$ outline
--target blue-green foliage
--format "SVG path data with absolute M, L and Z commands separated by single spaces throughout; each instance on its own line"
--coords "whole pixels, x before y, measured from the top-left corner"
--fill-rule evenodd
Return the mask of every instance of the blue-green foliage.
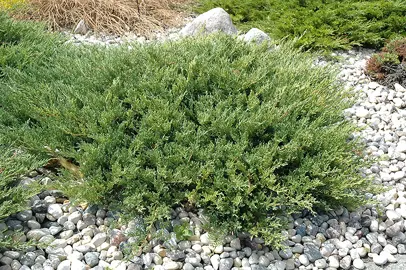
M 230 14 L 233 20 L 243 31 L 255 27 L 267 32 L 274 38 L 293 37 L 303 36 L 296 44 L 307 49 L 321 50 L 348 49 L 353 46 L 365 46 L 377 48 L 382 46 L 387 39 L 406 35 L 406 2 L 402 0 L 281 0 L 200 0 L 200 4 L 197 9 L 201 13 L 215 7 L 222 7 Z
M 32 52 L 37 55 L 21 68 L 7 63 L 0 65 L 4 76 L 0 81 L 0 132 L 19 147 L 34 154 L 36 158 L 62 157 L 79 166 L 84 179 L 77 179 L 77 175 L 65 170 L 62 188 L 72 198 L 105 205 L 132 216 L 143 215 L 148 223 L 169 218 L 170 208 L 188 201 L 192 205 L 203 208 L 213 227 L 219 226 L 229 231 L 245 231 L 264 236 L 270 244 L 281 241 L 279 214 L 308 209 L 335 207 L 339 205 L 352 206 L 365 202 L 365 193 L 374 191 L 369 180 L 361 177 L 357 170 L 365 165 L 362 155 L 362 145 L 348 139 L 356 127 L 343 119 L 342 110 L 352 104 L 353 98 L 335 82 L 335 74 L 330 68 L 313 66 L 313 58 L 294 49 L 291 43 L 283 44 L 271 52 L 266 46 L 248 45 L 231 37 L 217 35 L 207 37 L 150 45 L 104 49 L 95 47 L 64 45 L 57 39 L 44 38 L 44 49 Z M 1 47 L 5 54 L 28 50 L 25 46 L 11 45 Z M 0 21 L 0 31 L 4 31 L 3 25 Z

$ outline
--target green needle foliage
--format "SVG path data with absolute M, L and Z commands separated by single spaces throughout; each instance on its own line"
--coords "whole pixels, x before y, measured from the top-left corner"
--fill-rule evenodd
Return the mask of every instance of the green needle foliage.
M 401 0 L 282 0 L 201 0 L 197 8 L 197 12 L 204 12 L 215 7 L 222 7 L 227 11 L 240 29 L 246 31 L 253 27 L 259 28 L 276 38 L 303 36 L 296 44 L 307 49 L 329 51 L 335 49 L 348 49 L 354 46 L 365 46 L 379 48 L 383 46 L 385 40 L 399 36 L 405 36 L 406 14 L 406 2 Z
M 18 150 L 11 150 L 11 148 L 0 145 L 0 187 L 1 191 L 0 198 L 0 221 L 10 215 L 26 209 L 27 207 L 27 200 L 36 193 L 26 187 L 18 185 L 18 179 L 22 174 L 26 173 L 30 170 L 32 170 L 39 166 L 37 162 L 32 162 L 33 158 L 31 155 L 22 152 Z
M 27 204 L 29 199 L 38 192 L 37 185 L 27 185 L 23 186 L 18 184 L 20 176 L 42 165 L 40 160 L 36 161 L 35 157 L 18 149 L 14 149 L 8 145 L 9 146 L 2 145 L 0 139 L 0 218 L 0 222 L 8 216 L 27 209 Z M 19 242 L 19 234 L 5 232 L 0 230 L 0 249 L 5 248 L 9 248 L 18 249 L 26 247 L 30 245 Z
M 43 165 L 47 161 L 29 153 L 11 142 L 1 134 L 0 141 L 0 222 L 7 217 L 28 208 L 28 200 L 39 191 L 38 186 L 34 184 L 22 186 L 19 184 L 21 176 Z M 8 19 L 5 15 L 0 13 L 0 83 L 7 83 L 5 68 L 11 68 L 16 71 L 23 70 L 26 66 L 34 64 L 38 65 L 40 58 L 50 53 L 46 44 L 51 40 L 51 36 L 45 33 L 42 26 L 37 24 L 29 24 L 12 21 Z M 0 249 L 4 248 L 23 249 L 31 245 L 31 243 L 21 243 L 19 240 L 19 233 L 13 233 L 5 232 L 0 230 Z M 0 103 L 0 117 L 3 123 L 11 124 L 9 116 Z
M 79 47 L 44 38 L 44 51 L 22 68 L 7 64 L 2 66 L 3 77 L 0 83 L 0 105 L 2 109 L 0 120 L 0 131 L 12 142 L 36 155 L 37 158 L 52 157 L 60 158 L 80 168 L 80 175 L 74 170 L 64 170 L 63 189 L 72 198 L 105 205 L 130 216 L 143 215 L 149 224 L 169 218 L 170 208 L 186 202 L 203 209 L 212 226 L 232 231 L 245 231 L 265 237 L 268 243 L 275 244 L 281 240 L 280 230 L 282 222 L 277 218 L 282 212 L 289 213 L 305 209 L 328 208 L 340 205 L 356 206 L 365 202 L 365 193 L 376 191 L 370 181 L 359 174 L 359 169 L 367 164 L 361 157 L 363 146 L 348 137 L 357 128 L 343 119 L 342 110 L 352 105 L 353 99 L 335 80 L 335 73 L 330 68 L 313 66 L 314 58 L 293 48 L 291 43 L 282 44 L 272 52 L 265 46 L 248 45 L 229 36 L 215 35 L 206 37 L 149 45 L 132 44 L 131 51 L 126 46 L 107 49 L 85 46 Z M 4 53 L 25 50 L 24 46 L 5 45 Z

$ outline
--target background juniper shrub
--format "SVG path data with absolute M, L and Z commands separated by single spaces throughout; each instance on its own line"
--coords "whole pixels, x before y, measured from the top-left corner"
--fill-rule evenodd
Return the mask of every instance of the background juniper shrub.
M 388 42 L 382 49 L 379 53 L 373 55 L 368 61 L 366 67 L 367 74 L 380 83 L 387 86 L 393 86 L 396 82 L 402 85 L 406 85 L 406 72 L 405 68 L 406 54 L 406 38 L 400 38 Z

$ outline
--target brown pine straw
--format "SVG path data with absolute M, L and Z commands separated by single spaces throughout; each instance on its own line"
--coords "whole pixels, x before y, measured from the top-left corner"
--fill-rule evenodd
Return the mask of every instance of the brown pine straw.
M 28 0 L 26 8 L 15 11 L 13 15 L 20 19 L 28 20 L 45 21 L 52 30 L 73 29 L 82 18 L 88 27 L 97 32 L 121 34 L 131 31 L 141 35 L 149 36 L 153 31 L 158 31 L 170 27 L 179 26 L 186 15 L 185 12 L 180 11 L 181 7 L 190 3 L 190 0 Z

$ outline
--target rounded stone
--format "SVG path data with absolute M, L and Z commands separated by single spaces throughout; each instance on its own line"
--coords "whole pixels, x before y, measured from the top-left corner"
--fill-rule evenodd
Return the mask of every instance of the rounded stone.
M 214 255 L 210 257 L 210 260 L 211 264 L 215 270 L 217 270 L 219 268 L 220 262 L 220 256 L 218 254 L 214 254 Z
M 174 262 L 167 262 L 166 264 L 165 262 L 163 266 L 165 270 L 176 270 L 180 269 L 180 267 L 178 263 Z
M 200 15 L 187 25 L 180 31 L 180 36 L 187 36 L 198 35 L 204 33 L 211 33 L 220 31 L 229 34 L 237 34 L 237 30 L 233 24 L 229 14 L 225 10 L 221 8 L 214 8 Z
M 360 259 L 356 259 L 353 261 L 353 265 L 356 269 L 360 269 L 361 270 L 365 268 L 364 262 Z
M 270 262 L 269 258 L 263 255 L 262 254 L 259 258 L 259 265 L 266 267 L 269 266 Z
M 223 253 L 224 249 L 224 246 L 222 245 L 218 245 L 220 246 L 216 246 L 213 251 L 214 253 L 219 254 Z
M 34 220 L 30 220 L 26 222 L 28 223 L 27 224 L 28 228 L 33 229 L 40 229 L 41 227 L 40 223 Z
M 50 234 L 49 230 L 37 229 L 36 229 L 29 231 L 26 236 L 28 240 L 35 240 L 37 241 L 41 239 L 42 237 Z
M 249 262 L 251 265 L 254 264 L 258 264 L 259 262 L 259 257 L 257 253 L 252 253 L 252 254 L 249 258 Z
M 394 246 L 390 244 L 387 244 L 384 248 L 383 250 L 389 252 L 391 254 L 396 254 L 397 252 L 397 248 Z
M 329 267 L 334 268 L 336 269 L 340 267 L 340 263 L 338 257 L 339 256 L 334 255 L 332 256 L 331 256 L 328 258 L 329 262 Z
M 66 230 L 75 230 L 76 228 L 75 224 L 74 223 L 70 221 L 67 221 L 63 223 L 63 229 Z
M 358 254 L 361 258 L 366 256 L 368 254 L 368 250 L 364 247 L 360 247 L 356 249 L 358 253 Z
M 86 264 L 87 264 L 91 267 L 92 267 L 96 266 L 99 262 L 99 253 L 97 252 L 89 252 L 84 255 L 85 260 Z
M 319 249 L 315 244 L 311 243 L 305 243 L 304 248 L 304 254 L 306 254 L 310 262 L 312 262 L 312 263 L 318 259 L 322 259 L 323 257 L 319 250 Z
M 67 245 L 67 241 L 64 239 L 56 239 L 49 245 L 52 246 L 54 248 L 65 248 Z
M 86 270 L 86 264 L 85 264 L 81 261 L 74 259 L 76 260 L 72 260 L 71 263 L 71 269 L 80 270 Z
M 377 255 L 373 257 L 373 262 L 377 265 L 381 266 L 385 265 L 388 261 L 388 258 L 384 256 Z
M 0 266 L 0 270 L 15 270 L 13 269 L 8 265 L 2 265 L 4 266 Z M 22 268 L 27 266 L 23 266 L 19 269 L 25 270 L 26 269 L 26 268 L 24 269 L 25 268 Z M 31 268 L 27 267 L 29 269 Z
M 240 250 L 241 248 L 241 242 L 239 238 L 234 238 L 236 239 L 231 240 L 230 245 L 230 247 L 237 249 L 235 250 Z
M 351 265 L 351 261 L 352 261 L 351 257 L 348 255 L 346 256 L 340 260 L 340 267 L 345 270 L 350 269 Z
M 183 270 L 194 270 L 195 268 L 192 264 L 188 263 L 185 263 L 183 266 Z
M 32 217 L 33 215 L 31 210 L 25 210 L 20 212 L 16 215 L 16 218 L 21 221 L 29 221 Z
M 7 256 L 3 256 L 1 257 L 0 258 L 0 263 L 6 265 L 10 265 L 12 262 L 14 260 Z
M 199 244 L 194 244 L 192 247 L 193 250 L 197 253 L 201 253 L 202 251 L 202 246 Z
M 91 242 L 95 247 L 99 247 L 100 246 L 105 242 L 107 238 L 107 234 L 105 233 L 99 233 L 97 234 L 93 237 L 93 238 Z
M 35 260 L 37 256 L 37 254 L 33 252 L 28 252 L 26 253 L 22 256 L 20 260 L 21 264 L 28 266 L 31 266 L 35 264 Z
M 190 249 L 191 248 L 191 244 L 190 241 L 180 241 L 178 244 L 179 249 L 182 250 Z
M 322 269 L 326 268 L 327 267 L 327 263 L 325 259 L 319 259 L 315 261 L 314 264 L 317 268 Z
M 388 210 L 387 212 L 386 210 L 386 214 L 388 218 L 389 219 L 393 221 L 393 222 L 397 222 L 398 221 L 402 218 L 400 214 L 397 212 L 393 210 Z
M 12 270 L 18 270 L 22 267 L 21 263 L 17 260 L 13 260 L 11 264 L 11 266 L 10 264 Z
M 20 252 L 16 251 L 6 251 L 2 254 L 5 256 L 10 258 L 14 260 L 19 259 L 22 254 Z
M 71 268 L 70 266 L 71 264 L 69 260 L 65 260 L 63 261 L 58 265 L 57 270 L 70 270 Z
M 62 216 L 63 214 L 63 212 L 60 204 L 50 204 L 47 209 L 47 213 L 50 215 L 56 220 Z
M 68 221 L 73 222 L 74 224 L 78 224 L 77 223 L 82 217 L 82 213 L 78 211 L 76 211 L 72 213 L 68 216 Z
M 254 42 L 258 44 L 271 40 L 269 36 L 267 34 L 260 30 L 256 28 L 251 28 L 243 37 L 244 41 L 247 42 Z
M 280 257 L 284 259 L 288 259 L 292 257 L 293 255 L 292 251 L 290 250 L 292 249 L 287 248 L 289 249 L 285 249 L 280 251 L 279 252 Z
M 300 263 L 305 266 L 309 265 L 309 263 L 310 263 L 308 258 L 305 254 L 301 254 L 298 259 L 299 259 Z
M 220 262 L 219 266 L 219 270 L 230 270 L 232 268 L 234 260 L 231 258 L 223 258 L 225 259 L 221 259 Z

